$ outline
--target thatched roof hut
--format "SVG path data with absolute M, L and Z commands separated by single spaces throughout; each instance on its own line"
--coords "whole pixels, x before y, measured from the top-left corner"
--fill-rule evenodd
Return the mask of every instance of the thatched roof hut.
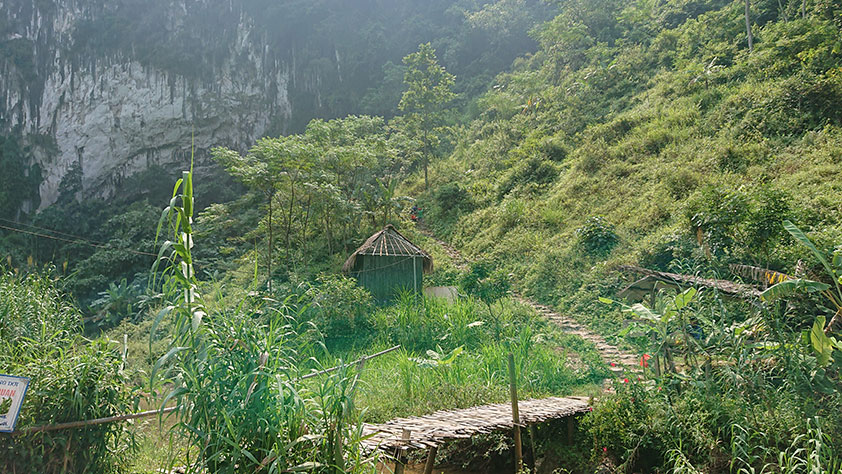
M 433 268 L 433 261 L 431 256 L 402 235 L 391 225 L 387 225 L 384 229 L 372 235 L 347 259 L 342 268 L 343 272 L 356 278 L 359 284 L 369 290 L 377 302 L 384 303 L 391 301 L 400 290 L 408 290 L 420 293 L 422 289 L 423 274 L 431 272 Z

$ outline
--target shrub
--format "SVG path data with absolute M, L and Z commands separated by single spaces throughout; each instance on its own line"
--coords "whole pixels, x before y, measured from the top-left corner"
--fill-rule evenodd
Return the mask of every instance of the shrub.
M 559 173 L 554 166 L 549 162 L 534 157 L 514 167 L 501 182 L 498 187 L 498 198 L 502 198 L 514 189 L 529 184 L 533 184 L 539 187 L 545 186 L 553 182 Z
M 730 191 L 714 186 L 704 188 L 695 198 L 691 200 L 687 209 L 687 214 L 694 233 L 697 231 L 701 232 L 704 242 L 713 254 L 731 252 L 737 237 L 739 224 L 744 220 L 749 211 L 748 199 L 741 190 Z
M 423 218 L 425 222 L 445 236 L 449 235 L 450 229 L 457 221 L 460 215 L 474 210 L 474 203 L 468 191 L 455 183 L 449 183 L 434 189 L 426 196 L 419 199 L 419 206 L 427 212 Z
M 595 216 L 588 219 L 583 226 L 576 229 L 576 233 L 579 239 L 579 243 L 586 252 L 591 255 L 601 256 L 610 252 L 619 242 L 619 238 L 614 230 L 614 226 L 601 216 Z
M 18 429 L 28 427 L 91 419 L 129 413 L 132 408 L 132 393 L 122 367 L 123 362 L 117 349 L 104 339 L 87 342 L 81 337 L 82 327 L 79 311 L 68 303 L 47 276 L 33 275 L 21 278 L 6 274 L 0 277 L 0 372 L 32 378 L 18 421 Z M 0 469 L 4 472 L 119 472 L 129 451 L 128 435 L 122 423 L 109 423 L 78 429 L 0 438 Z
M 368 323 L 366 317 L 374 308 L 372 296 L 366 289 L 357 285 L 355 280 L 338 275 L 326 274 L 322 273 L 316 278 L 317 283 L 309 288 L 306 293 L 307 299 L 312 303 L 311 312 L 313 316 L 313 321 L 326 337 L 334 337 L 340 335 L 346 335 L 354 330 L 367 327 Z
M 674 199 L 679 200 L 684 198 L 698 186 L 699 180 L 693 172 L 687 169 L 680 169 L 668 174 L 665 178 L 665 184 L 670 194 Z
M 560 138 L 553 137 L 551 138 L 547 138 L 540 142 L 537 149 L 548 159 L 555 162 L 561 162 L 569 155 L 569 148 L 564 144 Z

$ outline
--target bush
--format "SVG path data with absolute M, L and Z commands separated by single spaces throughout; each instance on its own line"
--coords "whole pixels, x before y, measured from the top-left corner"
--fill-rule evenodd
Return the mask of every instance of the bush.
M 689 203 L 686 213 L 694 233 L 698 231 L 702 233 L 704 243 L 710 250 L 714 254 L 728 253 L 732 251 L 739 231 L 738 227 L 745 219 L 749 211 L 748 198 L 742 190 L 730 191 L 714 186 L 708 186 Z
M 579 243 L 588 255 L 603 256 L 610 252 L 619 242 L 619 238 L 614 230 L 614 226 L 601 216 L 596 216 L 588 219 L 583 226 L 576 229 L 576 233 L 579 239 Z
M 129 379 L 125 376 L 119 351 L 104 339 L 87 342 L 81 337 L 82 326 L 79 311 L 68 303 L 46 276 L 32 275 L 21 278 L 7 274 L 0 276 L 0 372 L 32 378 L 18 421 L 18 429 L 28 427 L 91 419 L 129 413 L 133 406 Z M 121 423 L 108 423 L 77 430 L 67 430 L 13 437 L 0 436 L 0 469 L 4 472 L 116 472 L 123 465 L 130 446 L 127 432 Z
M 453 225 L 457 222 L 460 215 L 470 212 L 475 208 L 474 203 L 469 192 L 455 183 L 449 183 L 434 189 L 428 194 L 419 199 L 419 206 L 427 212 L 423 217 L 424 222 L 443 236 L 449 236 Z
M 512 169 L 498 186 L 498 198 L 502 198 L 511 191 L 519 187 L 523 187 L 529 184 L 533 184 L 540 188 L 552 183 L 556 179 L 558 172 L 554 166 L 549 162 L 534 157 L 516 166 Z
M 317 278 L 317 283 L 309 288 L 305 294 L 312 305 L 309 312 L 313 315 L 313 321 L 327 338 L 343 335 L 368 326 L 367 316 L 374 308 L 372 296 L 366 289 L 358 286 L 355 280 L 338 275 L 326 274 L 320 274 Z

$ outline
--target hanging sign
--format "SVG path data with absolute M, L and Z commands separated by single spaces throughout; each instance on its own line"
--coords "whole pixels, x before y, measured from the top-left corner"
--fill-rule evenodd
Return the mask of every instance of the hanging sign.
M 12 376 L 0 374 L 0 432 L 13 432 L 29 383 L 30 379 L 25 377 Z

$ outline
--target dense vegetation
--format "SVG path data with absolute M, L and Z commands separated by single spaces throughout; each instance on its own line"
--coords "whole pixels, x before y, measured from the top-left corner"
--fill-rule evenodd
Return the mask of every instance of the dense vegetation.
M 246 189 L 239 198 L 197 207 L 188 172 L 173 193 L 158 244 L 172 266 L 157 269 L 143 291 L 115 280 L 92 307 L 104 316 L 100 328 L 113 326 L 130 315 L 153 339 L 137 368 L 148 371 L 154 386 L 178 405 L 175 430 L 189 446 L 175 453 L 195 469 L 265 471 L 296 466 L 322 470 L 370 470 L 374 460 L 359 456 L 360 422 L 505 399 L 503 357 L 516 352 L 522 388 L 533 396 L 591 391 L 608 372 L 590 344 L 556 330 L 507 297 L 511 287 L 577 318 L 613 342 L 641 355 L 642 374 L 624 374 L 581 422 L 577 445 L 563 447 L 546 438 L 540 444 L 571 472 L 593 472 L 597 467 L 618 472 L 838 472 L 842 466 L 840 380 L 842 345 L 838 340 L 842 292 L 842 203 L 838 186 L 842 165 L 842 10 L 833 2 L 620 1 L 556 2 L 559 14 L 530 33 L 541 48 L 519 59 L 477 100 L 453 99 L 464 88 L 448 74 L 450 50 L 432 41 L 394 67 L 390 110 L 356 109 L 383 114 L 311 121 L 301 133 L 262 139 L 245 154 L 219 147 L 213 157 Z M 427 283 L 452 284 L 471 296 L 452 305 L 406 295 L 393 306 L 376 308 L 367 293 L 335 273 L 347 254 L 371 232 L 391 222 L 434 253 L 437 269 Z M 743 279 L 765 291 L 761 298 L 731 299 L 711 288 L 660 291 L 644 304 L 614 301 L 630 277 L 617 268 L 629 264 L 709 278 Z M 103 218 L 115 233 L 147 229 L 125 237 L 125 248 L 151 236 L 157 214 L 144 203 L 125 214 Z M 421 207 L 421 225 L 460 248 L 475 263 L 461 269 L 404 219 L 411 204 Z M 301 375 L 395 345 L 403 349 L 371 362 L 362 372 L 351 366 L 311 383 L 298 383 Z M 468 17 L 501 28 L 494 20 L 514 16 L 523 2 L 500 1 Z M 97 275 L 99 286 L 119 277 L 109 262 L 89 258 L 91 269 L 69 279 L 71 286 Z M 761 268 L 762 282 L 732 272 L 732 263 Z M 13 264 L 23 272 L 25 257 L 16 255 Z
M 129 377 L 124 370 L 125 359 L 120 346 L 104 338 L 88 340 L 82 337 L 81 315 L 56 286 L 56 282 L 47 275 L 16 276 L 4 270 L 0 278 L 0 373 L 32 378 L 18 422 L 18 427 L 42 426 L 123 414 L 134 408 L 137 389 L 129 385 Z M 112 472 L 126 465 L 132 439 L 122 424 L 106 424 L 73 431 L 59 431 L 12 436 L 4 435 L 0 440 L 0 466 L 4 472 Z
M 818 4 L 756 3 L 749 10 L 753 39 L 752 51 L 747 44 L 743 4 L 726 2 L 606 3 L 570 3 L 537 33 L 542 50 L 516 63 L 479 102 L 479 118 L 463 126 L 454 152 L 430 171 L 435 188 L 422 195 L 429 225 L 474 256 L 493 259 L 524 292 L 573 314 L 610 338 L 660 357 L 676 351 L 677 369 L 619 386 L 617 395 L 602 402 L 586 423 L 592 436 L 589 459 L 596 464 L 606 459 L 625 470 L 669 470 L 677 472 L 801 472 L 806 469 L 836 473 L 840 449 L 827 434 L 840 431 L 838 355 L 820 335 L 839 330 L 828 322 L 839 309 L 832 299 L 789 296 L 790 304 L 752 306 L 725 301 L 709 290 L 687 305 L 664 294 L 655 305 L 620 314 L 598 300 L 622 288 L 625 276 L 613 270 L 621 262 L 703 276 L 733 278 L 728 263 L 749 264 L 833 283 L 840 275 L 824 269 L 819 257 L 830 255 L 840 242 L 838 180 L 842 150 L 840 11 L 836 5 Z M 820 250 L 813 252 L 783 226 L 787 218 L 804 228 Z M 621 330 L 628 318 L 648 321 L 641 330 Z M 407 191 L 422 191 L 422 179 L 416 176 Z

